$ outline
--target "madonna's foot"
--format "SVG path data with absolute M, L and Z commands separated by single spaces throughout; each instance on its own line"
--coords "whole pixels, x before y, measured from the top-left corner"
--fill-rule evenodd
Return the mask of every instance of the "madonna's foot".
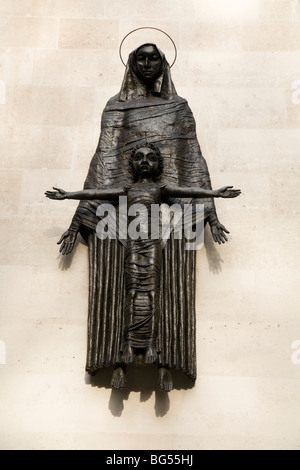
M 144 362 L 147 364 L 151 364 L 155 362 L 157 360 L 158 356 L 155 348 L 151 346 L 148 346 L 148 347 L 145 354 L 145 358 Z
M 124 388 L 126 383 L 125 368 L 124 368 L 121 366 L 119 366 L 113 371 L 111 383 L 111 387 L 114 389 L 122 389 Z
M 134 359 L 134 355 L 132 346 L 130 344 L 126 344 L 123 351 L 122 358 L 123 362 L 126 364 L 133 363 Z
M 159 370 L 159 379 L 158 381 L 159 389 L 162 391 L 168 392 L 172 390 L 173 388 L 173 383 L 172 376 L 170 370 L 164 367 L 160 367 Z

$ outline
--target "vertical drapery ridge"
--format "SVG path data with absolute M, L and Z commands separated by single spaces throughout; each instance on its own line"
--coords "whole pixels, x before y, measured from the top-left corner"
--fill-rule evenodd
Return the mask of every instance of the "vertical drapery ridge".
M 124 255 L 124 247 L 116 240 L 98 240 L 96 233 L 92 233 L 89 237 L 88 243 L 89 247 L 90 294 L 88 324 L 88 349 L 86 369 L 90 372 L 93 372 L 100 368 L 114 364 L 120 361 L 119 355 L 121 344 L 123 324 L 123 309 L 124 275 L 123 271 Z
M 176 240 L 173 233 L 165 246 L 163 253 L 162 298 L 162 316 L 160 320 L 160 333 L 162 345 L 161 358 L 161 363 L 170 367 L 186 373 L 191 379 L 196 380 L 195 333 L 195 306 L 194 283 L 195 251 L 185 251 L 185 239 Z
M 95 322 L 97 321 L 97 315 L 95 315 L 96 308 L 97 302 L 96 289 L 96 285 L 98 273 L 97 251 L 95 249 L 95 240 L 96 234 L 92 233 L 89 237 L 89 304 L 88 327 L 88 340 L 87 363 L 87 370 L 93 371 L 95 362 L 94 353 L 97 349 L 95 342 L 97 339 L 97 330 L 95 326 Z
M 94 232 L 89 238 L 90 276 L 90 302 L 88 326 L 88 340 L 87 371 L 92 372 L 100 368 L 120 362 L 120 353 L 124 321 L 123 307 L 124 303 L 124 246 L 116 240 L 99 240 Z M 196 379 L 195 336 L 195 299 L 194 280 L 195 252 L 184 250 L 185 239 L 175 241 L 173 233 L 163 251 L 163 271 L 161 276 L 163 293 L 161 300 L 161 316 L 159 324 L 161 343 L 161 349 L 160 360 L 161 364 L 182 371 L 192 379 Z M 107 265 L 107 255 L 109 251 L 110 268 Z M 108 294 L 111 301 L 105 302 L 104 298 Z M 172 266 L 170 270 L 170 259 Z

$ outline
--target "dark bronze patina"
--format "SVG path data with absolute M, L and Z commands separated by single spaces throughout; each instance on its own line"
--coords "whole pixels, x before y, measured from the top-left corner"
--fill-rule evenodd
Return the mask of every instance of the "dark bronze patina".
M 213 197 L 237 197 L 241 192 L 228 186 L 212 191 L 208 169 L 197 140 L 194 119 L 186 100 L 178 96 L 170 76 L 170 68 L 162 52 L 153 44 L 144 44 L 130 54 L 120 93 L 109 100 L 103 112 L 99 144 L 92 160 L 83 190 L 71 193 L 58 189 L 46 192 L 46 196 L 52 199 L 76 199 L 81 200 L 70 225 L 59 241 L 61 254 L 69 254 L 73 249 L 78 232 L 86 239 L 89 249 L 90 280 L 88 334 L 88 348 L 86 369 L 92 376 L 99 369 L 108 366 L 115 366 L 111 383 L 112 387 L 117 389 L 125 387 L 126 364 L 132 363 L 137 355 L 142 355 L 145 364 L 156 364 L 159 369 L 159 389 L 168 392 L 173 388 L 171 369 L 181 371 L 195 382 L 196 375 L 195 318 L 195 251 L 186 251 L 183 239 L 177 239 L 173 232 L 163 247 L 160 238 L 154 240 L 149 236 L 136 240 L 128 239 L 125 245 L 117 239 L 101 239 L 97 237 L 96 228 L 99 221 L 96 212 L 100 202 L 109 202 L 118 209 L 118 197 L 127 195 L 128 207 L 139 203 L 150 209 L 151 204 L 194 203 L 204 204 L 204 223 L 209 223 L 214 241 L 218 243 L 226 243 L 228 230 L 218 221 Z M 126 172 L 120 156 L 125 144 L 129 153 Z M 171 156 L 171 161 L 167 162 L 168 171 L 163 171 L 165 155 Z M 147 225 L 151 223 L 148 214 Z

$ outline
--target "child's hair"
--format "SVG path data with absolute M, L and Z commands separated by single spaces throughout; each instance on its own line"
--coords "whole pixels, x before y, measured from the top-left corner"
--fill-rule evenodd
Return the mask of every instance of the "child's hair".
M 128 160 L 129 171 L 133 176 L 136 180 L 138 176 L 136 173 L 134 169 L 133 162 L 133 158 L 138 149 L 145 147 L 148 148 L 152 149 L 154 151 L 158 158 L 158 167 L 157 172 L 154 178 L 158 178 L 163 173 L 164 167 L 163 158 L 161 155 L 160 149 L 158 147 L 151 143 L 141 143 L 134 147 L 132 150 Z

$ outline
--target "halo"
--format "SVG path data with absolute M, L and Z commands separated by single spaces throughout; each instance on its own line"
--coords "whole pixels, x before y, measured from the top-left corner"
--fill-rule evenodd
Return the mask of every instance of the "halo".
M 129 157 L 129 155 L 125 154 L 124 155 L 124 150 L 127 144 L 136 137 L 141 136 L 145 138 L 145 145 L 147 145 L 147 134 L 153 135 L 161 137 L 168 147 L 169 151 L 168 153 L 161 153 L 161 156 L 164 157 L 169 156 L 169 162 L 166 168 L 161 175 L 159 175 L 158 179 L 162 177 L 168 170 L 171 164 L 171 160 L 172 154 L 171 149 L 169 145 L 167 140 L 162 135 L 155 131 L 139 131 L 129 136 L 129 137 L 124 143 L 121 150 L 122 164 L 123 168 L 126 172 L 126 173 L 132 177 L 132 173 L 129 172 L 124 163 L 125 159 Z M 157 143 L 155 142 L 151 142 L 155 145 L 157 145 Z
M 125 36 L 122 40 L 119 47 L 119 54 L 121 61 L 126 68 L 126 65 L 122 57 L 122 47 L 124 42 L 127 38 L 128 36 L 137 31 L 145 29 L 150 29 L 161 32 L 162 33 L 170 40 L 174 48 L 175 55 L 172 64 L 171 63 L 170 68 L 173 66 L 176 61 L 177 57 L 177 49 L 175 43 L 171 37 L 171 36 L 162 30 L 158 28 L 145 26 L 146 27 L 140 27 L 135 29 L 131 31 L 127 34 Z

